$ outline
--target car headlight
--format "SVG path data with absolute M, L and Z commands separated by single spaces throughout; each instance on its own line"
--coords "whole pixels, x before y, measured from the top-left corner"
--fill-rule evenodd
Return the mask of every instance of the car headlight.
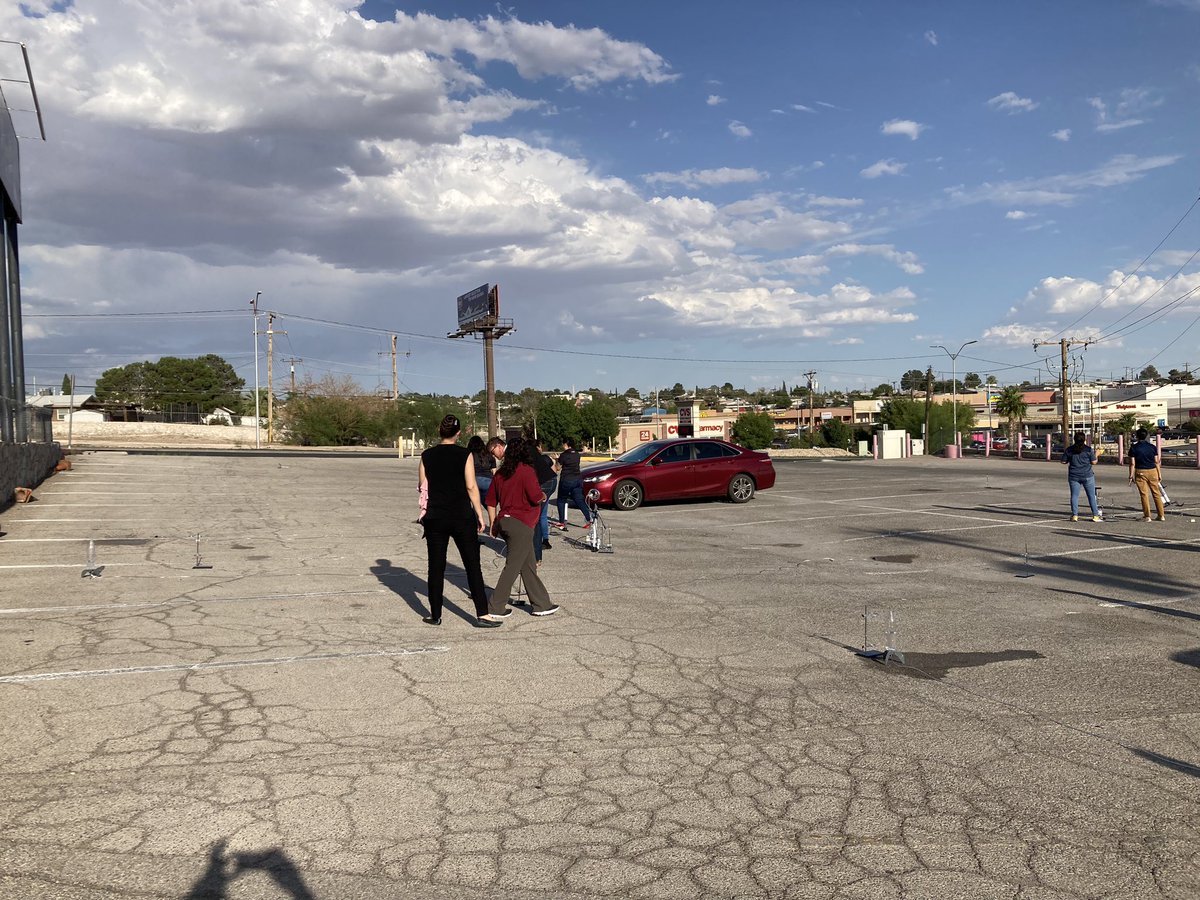
M 606 473 L 598 475 L 584 477 L 583 481 L 590 484 L 599 483 L 607 480 L 612 477 L 612 473 Z

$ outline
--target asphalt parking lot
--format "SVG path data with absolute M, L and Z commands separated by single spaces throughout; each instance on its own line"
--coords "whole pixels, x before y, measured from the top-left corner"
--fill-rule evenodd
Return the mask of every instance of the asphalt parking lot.
M 540 620 L 518 611 L 501 629 L 475 630 L 453 551 L 443 626 L 422 625 L 425 558 L 416 518 L 414 459 L 152 455 L 89 452 L 0 519 L 0 898 L 222 898 L 868 898 L 1195 898 L 1200 896 L 1200 520 L 1200 472 L 1171 470 L 1168 521 L 1144 524 L 1120 468 L 1099 469 L 1106 523 L 1069 523 L 1063 467 L 1010 460 L 778 461 L 779 483 L 744 506 L 712 501 L 648 505 L 632 513 L 605 512 L 615 552 L 594 554 L 556 536 L 542 573 L 561 614 Z M 884 665 L 855 651 L 884 648 L 889 627 L 905 664 Z M 486 550 L 484 578 L 494 585 L 502 560 Z

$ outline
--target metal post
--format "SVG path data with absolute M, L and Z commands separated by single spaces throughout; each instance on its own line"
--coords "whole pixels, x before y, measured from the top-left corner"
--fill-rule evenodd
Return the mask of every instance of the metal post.
M 254 400 L 255 412 L 255 449 L 261 448 L 260 433 L 260 406 L 258 334 L 258 315 L 257 304 L 262 292 L 258 290 L 252 303 L 254 354 L 255 386 Z
M 7 249 L 9 232 L 16 229 L 13 218 L 5 209 L 3 223 L 5 250 L 3 254 L 3 282 L 0 286 L 0 346 L 0 443 L 13 443 L 15 410 L 13 405 L 12 348 L 18 337 L 13 331 L 10 310 L 10 298 L 12 281 L 11 259 Z
M 956 352 L 952 353 L 945 347 L 941 345 L 930 345 L 935 349 L 940 348 L 950 356 L 952 363 L 952 399 L 953 439 L 956 448 L 960 451 L 959 455 L 961 456 L 961 447 L 960 438 L 957 427 L 956 358 L 966 346 L 977 343 L 977 340 L 971 340 L 963 343 Z
M 21 309 L 18 242 L 18 230 L 15 218 L 9 217 L 7 227 L 6 253 L 8 260 L 9 319 L 11 323 L 12 344 L 11 349 L 12 379 L 15 420 L 15 441 L 20 444 L 29 441 L 25 408 L 25 396 L 22 313 Z
M 273 442 L 273 320 L 275 316 L 274 312 L 268 311 L 268 322 L 267 335 L 268 339 L 267 358 L 267 439 L 268 446 Z

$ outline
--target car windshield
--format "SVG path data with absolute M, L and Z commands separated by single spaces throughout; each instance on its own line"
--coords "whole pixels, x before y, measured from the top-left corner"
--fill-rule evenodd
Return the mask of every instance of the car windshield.
M 615 458 L 614 462 L 627 463 L 636 463 L 644 461 L 671 442 L 667 441 L 652 441 L 640 445 Z

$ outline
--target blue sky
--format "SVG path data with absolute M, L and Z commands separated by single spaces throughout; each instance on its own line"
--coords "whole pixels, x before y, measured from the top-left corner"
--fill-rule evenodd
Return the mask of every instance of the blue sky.
M 1200 3 L 1195 0 L 1002 4 L 948 3 L 351 3 L 314 0 L 273 8 L 193 0 L 138 9 L 124 3 L 83 0 L 0 11 L 0 37 L 28 43 L 50 140 L 24 143 L 25 221 L 21 234 L 29 377 L 54 386 L 70 371 L 86 386 L 105 368 L 164 355 L 221 354 L 253 378 L 250 296 L 276 312 L 276 386 L 285 386 L 291 358 L 299 378 L 352 377 L 369 390 L 391 383 L 388 333 L 397 333 L 403 388 L 469 394 L 482 385 L 479 343 L 443 339 L 454 327 L 454 297 L 484 282 L 497 283 L 517 330 L 497 343 L 498 386 L 637 388 L 731 382 L 748 388 L 800 381 L 812 369 L 823 386 L 869 388 L 913 368 L 950 369 L 940 345 L 974 340 L 957 365 L 1011 383 L 1046 372 L 1034 340 L 1100 339 L 1075 353 L 1077 374 L 1102 377 L 1144 367 L 1200 369 L 1200 295 L 1198 173 Z M 0 58 L 0 75 L 11 76 L 20 56 Z

